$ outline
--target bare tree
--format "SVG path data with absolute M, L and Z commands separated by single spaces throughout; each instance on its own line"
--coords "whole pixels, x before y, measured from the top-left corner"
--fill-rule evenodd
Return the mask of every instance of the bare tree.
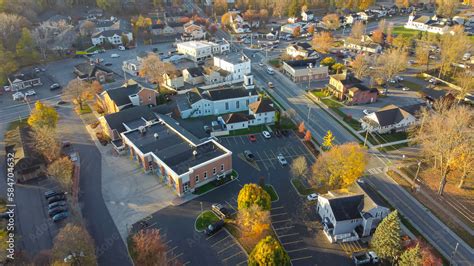
M 47 49 L 60 51 L 68 49 L 71 47 L 76 38 L 76 34 L 73 26 L 64 20 L 58 21 L 44 21 L 37 27 L 33 30 L 32 34 L 41 52 L 44 59 L 46 59 L 46 53 Z
M 357 21 L 353 24 L 351 32 L 351 38 L 353 38 L 355 42 L 360 42 L 362 37 L 364 34 L 366 26 L 365 25 L 362 21 Z
M 469 44 L 469 40 L 467 36 L 464 32 L 464 28 L 459 25 L 452 27 L 452 34 L 442 34 L 439 45 L 440 50 L 439 77 L 445 76 L 448 71 L 452 69 L 452 64 L 455 63 L 462 58 L 462 56 L 467 50 Z
M 53 265 L 62 265 L 65 263 L 65 259 L 69 258 L 71 261 L 71 265 L 97 265 L 97 261 L 94 242 L 87 230 L 82 225 L 69 223 L 61 229 L 54 239 L 52 253 Z
M 457 95 L 459 102 L 463 100 L 467 94 L 474 92 L 474 77 L 469 70 L 465 70 L 457 74 L 455 79 L 456 83 L 460 89 L 458 90 Z
M 423 65 L 428 64 L 429 60 L 429 47 L 423 43 L 419 42 L 418 41 L 415 51 L 416 60 L 418 64 Z
M 72 191 L 73 175 L 73 170 L 74 166 L 72 161 L 66 156 L 57 159 L 50 164 L 49 164 L 47 169 L 48 175 L 58 181 L 61 185 L 64 190 L 70 192 Z
M 89 36 L 93 34 L 96 29 L 96 26 L 94 22 L 87 20 L 85 22 L 84 21 L 80 27 L 80 31 L 81 35 Z
M 360 54 L 355 57 L 355 59 L 351 62 L 351 66 L 354 74 L 358 79 L 362 79 L 368 75 L 369 73 L 369 68 L 370 66 L 369 59 L 367 55 Z
M 83 108 L 83 104 L 86 99 L 90 98 L 93 94 L 92 88 L 91 88 L 90 84 L 86 82 L 79 79 L 75 79 L 71 80 L 63 91 L 62 98 L 69 101 L 73 101 L 77 103 L 79 106 L 81 111 Z
M 150 82 L 160 84 L 163 80 L 163 75 L 168 72 L 176 70 L 173 64 L 163 62 L 157 55 L 153 53 L 149 53 L 146 58 L 142 60 L 140 68 L 140 76 L 145 78 L 149 80 Z
M 315 34 L 312 40 L 312 45 L 314 49 L 321 53 L 326 53 L 332 48 L 334 43 L 334 39 L 331 33 L 323 31 L 324 32 L 319 32 Z
M 378 72 L 381 78 L 385 80 L 393 79 L 394 76 L 400 72 L 406 69 L 407 65 L 407 61 L 408 56 L 406 52 L 401 49 L 390 49 L 383 54 L 378 57 L 377 62 L 380 69 Z
M 436 13 L 444 17 L 451 17 L 455 15 L 457 11 L 456 11 L 459 4 L 459 1 L 453 0 L 436 0 L 436 7 L 437 5 Z
M 308 165 L 305 157 L 304 156 L 300 156 L 293 160 L 293 161 L 291 165 L 291 172 L 293 176 L 298 177 L 305 177 L 308 173 Z
M 52 162 L 60 157 L 61 151 L 61 147 L 56 133 L 54 129 L 46 127 L 36 127 L 32 133 L 32 137 L 35 141 L 35 148 L 39 153 L 43 155 L 47 162 Z
M 434 106 L 435 111 L 425 111 L 421 113 L 422 119 L 421 125 L 411 128 L 410 133 L 416 143 L 419 143 L 424 157 L 426 161 L 435 162 L 435 169 L 439 170 L 440 176 L 440 183 L 438 189 L 438 194 L 442 195 L 447 181 L 448 174 L 457 167 L 457 164 L 461 155 L 466 154 L 466 149 L 472 149 L 473 139 L 474 133 L 472 128 L 474 124 L 474 113 L 467 107 L 453 104 L 447 100 L 442 100 L 437 102 Z M 467 166 L 472 167 L 472 165 Z
M 328 14 L 322 18 L 322 20 L 326 28 L 330 30 L 335 30 L 339 28 L 340 26 L 340 22 L 339 15 L 335 14 Z
M 29 21 L 25 18 L 16 14 L 0 13 L 0 38 L 3 42 L 6 48 L 12 50 L 16 44 L 16 43 L 20 37 L 21 33 L 21 29 L 29 25 Z
M 132 236 L 133 248 L 137 254 L 136 261 L 137 265 L 149 266 L 160 265 L 168 265 L 169 263 L 167 257 L 167 247 L 161 235 L 159 230 L 155 229 L 146 229 L 144 230 L 140 230 L 139 232 Z

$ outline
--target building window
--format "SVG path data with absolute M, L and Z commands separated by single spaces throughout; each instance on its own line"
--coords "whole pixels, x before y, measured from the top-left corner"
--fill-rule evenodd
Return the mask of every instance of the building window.
M 196 175 L 195 178 L 195 182 L 198 183 L 199 181 L 199 175 Z
M 213 175 L 217 174 L 216 173 L 216 168 L 213 168 Z
M 224 164 L 221 164 L 221 171 L 224 171 Z
M 248 107 L 249 103 L 249 99 L 246 100 L 246 104 Z
M 240 108 L 240 103 L 238 100 L 236 103 L 236 107 L 237 109 Z
M 229 104 L 227 101 L 225 104 L 225 109 L 228 110 L 229 108 Z
M 204 179 L 207 179 L 207 172 L 208 171 L 204 172 Z

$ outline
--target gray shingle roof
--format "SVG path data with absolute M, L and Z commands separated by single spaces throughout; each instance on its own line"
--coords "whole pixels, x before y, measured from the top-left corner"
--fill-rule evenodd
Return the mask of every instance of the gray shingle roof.
M 149 121 L 158 119 L 156 116 L 148 106 L 137 106 L 131 108 L 125 109 L 119 112 L 114 113 L 103 116 L 109 126 L 113 130 L 117 130 L 120 134 L 126 130 L 123 124 L 124 123 L 135 121 L 143 118 Z
M 354 195 L 352 196 L 348 196 L 328 199 L 331 208 L 336 221 L 342 221 L 356 219 L 362 218 L 359 210 L 359 206 L 363 200 L 364 195 Z
M 117 106 L 122 106 L 130 103 L 130 99 L 129 96 L 135 94 L 139 92 L 141 88 L 138 84 L 133 84 L 131 85 L 126 85 L 116 88 L 108 90 L 104 93 L 107 93 L 112 101 L 114 101 Z
M 79 77 L 84 78 L 88 78 L 94 76 L 98 69 L 99 70 L 109 73 L 112 73 L 112 71 L 106 68 L 99 65 L 89 63 L 85 62 L 74 66 L 75 70 L 75 72 Z
M 102 36 L 107 37 L 111 37 L 115 35 L 116 33 L 119 37 L 120 36 L 125 32 L 121 30 L 105 30 L 107 31 L 98 32 L 93 35 L 92 38 L 96 38 Z
M 405 118 L 416 113 L 425 104 L 416 104 L 403 107 L 399 107 L 395 105 L 389 105 L 375 112 L 378 122 L 380 126 L 386 126 L 396 124 Z

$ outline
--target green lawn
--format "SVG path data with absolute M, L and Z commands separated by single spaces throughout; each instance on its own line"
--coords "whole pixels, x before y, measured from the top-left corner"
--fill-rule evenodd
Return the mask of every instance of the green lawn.
M 421 31 L 411 29 L 407 29 L 403 27 L 405 26 L 398 26 L 393 28 L 393 34 L 397 35 L 401 35 L 407 37 L 416 37 Z M 472 41 L 474 41 L 474 36 L 468 36 L 468 38 Z M 430 35 L 435 35 L 437 34 L 431 33 L 427 33 Z M 426 34 L 426 32 L 421 32 L 424 34 Z
M 76 105 L 75 111 L 76 109 L 76 113 L 78 113 L 80 115 L 91 113 L 92 113 L 92 111 L 90 107 L 87 103 L 83 103 L 82 108 L 81 110 L 78 105 L 77 107 Z
M 319 90 L 314 90 L 310 92 L 312 93 L 310 94 L 312 94 L 317 97 L 319 98 L 323 98 L 326 97 L 325 93 L 323 91 Z
M 269 64 L 276 68 L 279 68 L 281 65 L 281 61 L 278 59 L 272 59 L 268 61 Z
M 322 102 L 330 108 L 340 108 L 344 106 L 344 105 L 334 100 L 328 98 L 324 98 L 320 100 L 322 101 Z
M 303 183 L 299 178 L 292 178 L 291 181 L 294 187 L 297 189 L 298 193 L 305 196 L 310 194 L 315 193 L 316 190 L 314 188 L 310 187 L 306 187 Z
M 272 185 L 265 185 L 264 191 L 265 190 L 271 197 L 271 201 L 275 201 L 279 199 L 277 192 L 275 191 Z
M 251 126 L 253 127 L 249 127 L 246 129 L 241 129 L 230 131 L 230 136 L 236 136 L 241 135 L 254 134 L 262 132 L 264 129 L 265 131 L 265 126 Z
M 417 91 L 423 88 L 423 86 L 417 83 L 405 80 L 400 83 L 404 86 L 407 87 L 412 90 Z
M 373 133 L 368 135 L 368 141 L 374 145 L 375 145 L 393 142 L 407 139 L 409 135 L 405 132 L 396 132 L 398 133 L 383 134 L 379 134 Z
M 197 218 L 195 224 L 195 226 L 198 231 L 202 231 L 206 229 L 207 226 L 213 223 L 218 221 L 220 219 L 211 211 L 203 211 Z
M 400 143 L 402 144 L 397 144 L 393 145 L 380 148 L 378 150 L 382 152 L 386 152 L 390 151 L 395 150 L 406 147 L 409 147 L 409 143 Z

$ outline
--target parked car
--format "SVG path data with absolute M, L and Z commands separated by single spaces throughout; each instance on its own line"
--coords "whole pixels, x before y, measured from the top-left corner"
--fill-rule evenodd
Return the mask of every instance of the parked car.
M 352 258 L 355 264 L 358 265 L 370 264 L 370 263 L 374 264 L 379 262 L 379 259 L 375 252 L 371 251 L 367 252 L 356 252 L 352 254 Z
M 252 134 L 248 136 L 248 137 L 251 142 L 255 142 L 256 140 L 256 136 Z
M 67 207 L 63 206 L 58 206 L 48 210 L 48 213 L 49 217 L 52 217 L 59 213 L 67 211 Z
M 274 70 L 270 67 L 268 67 L 266 71 L 267 71 L 268 74 L 273 75 L 274 74 Z
M 4 91 L 10 91 L 11 89 L 11 87 L 9 86 L 4 86 L 3 89 L 4 87 Z
M 125 47 L 122 45 L 121 45 L 117 47 L 119 48 L 118 49 L 121 51 L 125 51 Z
M 313 193 L 309 195 L 307 195 L 307 199 L 310 201 L 312 201 L 317 200 L 318 196 L 318 195 L 317 193 Z
M 117 58 L 121 56 L 118 54 L 111 54 L 110 57 L 113 58 Z
M 258 65 L 262 67 L 263 65 L 264 67 L 264 63 L 263 62 L 259 62 Z
M 368 110 L 366 109 L 364 109 L 363 112 L 365 115 L 369 115 L 370 114 Z
M 25 96 L 22 92 L 17 92 L 12 95 L 13 99 L 13 100 L 17 101 L 15 100 L 22 100 L 26 97 Z
M 246 160 L 250 161 L 254 161 L 255 159 L 255 157 L 253 153 L 249 150 L 245 150 L 244 153 L 244 157 L 245 155 Z
M 262 136 L 263 134 L 264 138 L 269 139 L 271 138 L 271 134 L 267 131 L 262 131 Z
M 54 196 L 67 194 L 67 192 L 58 191 L 50 190 L 44 193 L 45 198 L 48 199 Z
M 70 214 L 66 211 L 65 211 L 63 212 L 62 212 L 53 216 L 52 218 L 53 222 L 58 222 L 62 220 L 67 218 L 69 215 Z
M 48 205 L 48 209 L 52 209 L 57 207 L 60 206 L 67 206 L 67 202 L 65 201 L 56 201 L 58 202 L 54 202 Z
M 112 66 L 112 63 L 108 62 L 108 63 L 103 64 L 106 66 Z
M 288 163 L 284 156 L 281 154 L 281 153 L 277 155 L 277 158 L 280 163 L 282 166 L 286 166 Z
M 61 201 L 66 199 L 66 195 L 64 194 L 60 195 L 53 196 L 49 198 L 48 199 L 48 203 L 50 204 L 54 202 Z
M 224 207 L 220 204 L 214 203 L 216 204 L 212 204 L 211 208 L 221 219 L 226 218 L 230 216 L 230 214 L 231 214 L 229 209 Z
M 288 137 L 290 133 L 288 130 L 284 129 L 281 131 L 281 132 L 283 136 Z
M 272 82 L 268 82 L 268 86 L 271 90 L 272 88 L 273 90 L 274 86 Z
M 282 137 L 282 134 L 280 130 L 278 129 L 277 128 L 274 132 L 274 135 L 279 138 Z
M 403 77 L 399 76 L 395 76 L 394 79 L 398 81 L 402 81 L 405 79 Z
M 50 90 L 54 90 L 59 89 L 62 87 L 57 83 L 55 83 L 50 86 Z
M 411 90 L 407 87 L 404 87 L 403 86 L 402 91 L 408 91 Z
M 222 220 L 220 220 L 208 226 L 205 231 L 206 235 L 212 235 L 218 231 L 224 226 L 225 222 Z
M 30 90 L 26 91 L 24 95 L 27 96 L 32 96 L 36 95 L 36 92 L 33 90 Z

